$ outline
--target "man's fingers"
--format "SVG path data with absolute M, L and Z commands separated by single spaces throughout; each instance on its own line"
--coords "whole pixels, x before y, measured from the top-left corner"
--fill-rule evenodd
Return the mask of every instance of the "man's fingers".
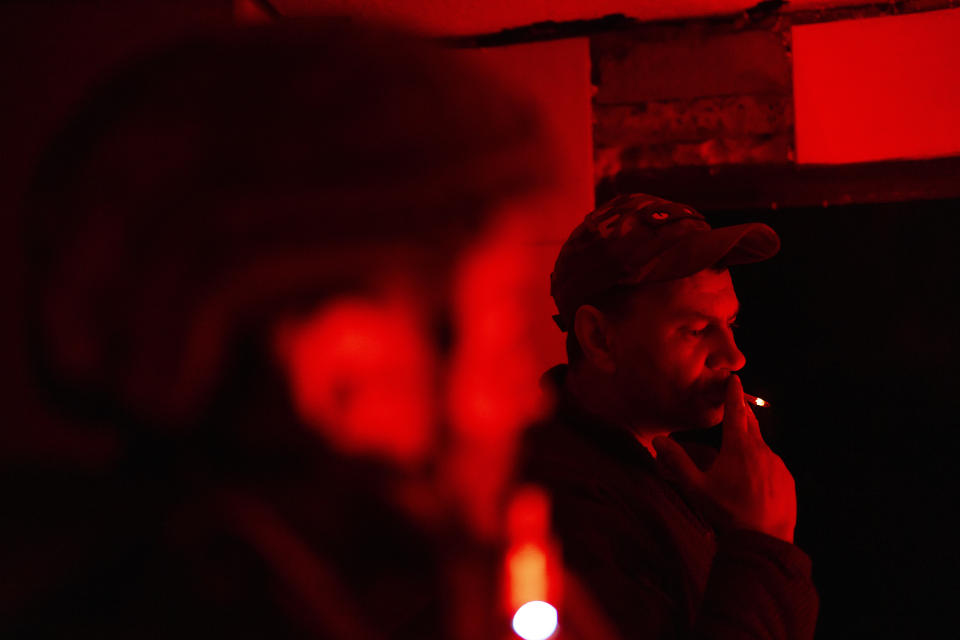
M 653 439 L 652 444 L 657 454 L 657 462 L 665 476 L 687 489 L 694 489 L 699 486 L 702 473 L 679 444 L 667 437 L 660 436 Z
M 722 432 L 722 439 L 723 443 L 734 441 L 742 441 L 748 432 L 746 413 L 747 409 L 743 395 L 742 385 L 737 375 L 731 375 L 727 383 Z
M 746 407 L 746 415 L 747 429 L 748 433 L 759 441 L 763 441 L 763 437 L 759 427 L 759 423 L 754 413 L 750 407 Z

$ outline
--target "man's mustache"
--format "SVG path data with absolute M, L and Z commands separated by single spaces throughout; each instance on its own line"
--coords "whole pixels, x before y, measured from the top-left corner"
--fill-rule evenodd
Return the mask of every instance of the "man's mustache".
M 716 378 L 701 382 L 694 388 L 694 392 L 698 394 L 710 396 L 725 395 L 730 376 L 727 375 L 720 378 Z

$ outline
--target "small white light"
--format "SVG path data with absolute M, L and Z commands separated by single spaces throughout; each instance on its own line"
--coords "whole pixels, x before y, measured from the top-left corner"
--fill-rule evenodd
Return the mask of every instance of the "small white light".
M 769 402 L 761 398 L 744 393 L 744 399 L 747 403 L 752 404 L 759 407 L 769 407 L 771 406 Z
M 521 606 L 516 612 L 512 621 L 512 626 L 517 635 L 526 640 L 545 640 L 555 633 L 558 622 L 558 615 L 556 609 L 547 602 L 539 601 L 530 601 Z

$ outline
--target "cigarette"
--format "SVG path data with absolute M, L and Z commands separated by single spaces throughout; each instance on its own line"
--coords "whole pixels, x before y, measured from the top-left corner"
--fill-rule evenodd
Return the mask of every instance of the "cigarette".
M 769 407 L 770 403 L 764 399 L 745 393 L 744 392 L 744 397 L 747 402 L 758 407 Z

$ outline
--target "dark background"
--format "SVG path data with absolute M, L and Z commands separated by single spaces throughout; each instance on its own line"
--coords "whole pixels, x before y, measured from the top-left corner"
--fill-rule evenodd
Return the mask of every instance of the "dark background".
M 960 231 L 960 200 L 949 200 L 716 213 L 708 217 L 714 225 L 762 220 L 775 228 L 782 238 L 782 251 L 767 263 L 733 268 L 734 281 L 742 306 L 738 341 L 748 360 L 742 376 L 745 389 L 774 403 L 769 410 L 756 409 L 768 440 L 795 475 L 799 502 L 797 543 L 813 556 L 815 580 L 822 596 L 817 638 L 899 637 L 938 637 L 953 627 L 958 556 L 951 523 L 957 499 L 953 466 L 957 447 L 960 307 L 956 292 L 960 268 L 956 249 Z

